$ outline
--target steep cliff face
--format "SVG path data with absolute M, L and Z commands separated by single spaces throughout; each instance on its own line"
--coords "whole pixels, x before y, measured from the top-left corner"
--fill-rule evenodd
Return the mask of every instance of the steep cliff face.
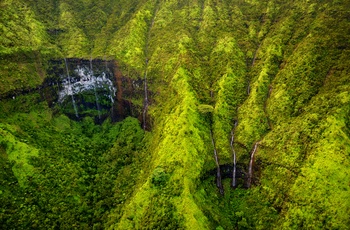
M 350 2 L 346 1 L 220 1 L 211 0 L 199 1 L 91 1 L 31 1 L 7 0 L 0 4 L 6 10 L 1 19 L 2 30 L 7 32 L 1 39 L 1 95 L 12 95 L 15 91 L 20 98 L 1 100 L 1 109 L 5 112 L 0 121 L 2 126 L 0 151 L 6 170 L 2 176 L 2 190 L 9 197 L 19 197 L 20 202 L 8 204 L 2 213 L 3 223 L 12 223 L 10 212 L 22 206 L 36 210 L 37 219 L 46 220 L 40 225 L 26 210 L 19 212 L 21 220 L 18 226 L 63 226 L 61 215 L 71 215 L 68 222 L 82 228 L 137 229 L 168 229 L 323 228 L 346 229 L 349 225 L 350 191 L 349 154 L 350 150 L 349 113 L 350 104 L 349 81 Z M 50 75 L 50 59 L 78 58 L 108 60 L 112 69 L 114 79 L 109 92 L 115 103 L 104 107 L 99 101 L 97 92 L 105 88 L 89 73 L 98 71 L 88 66 L 83 74 L 92 78 L 85 81 L 93 90 L 87 97 L 93 111 L 90 116 L 101 116 L 103 108 L 120 115 L 128 113 L 139 118 L 140 124 L 129 118 L 121 123 L 112 124 L 107 120 L 100 126 L 93 123 L 88 116 L 79 122 L 71 121 L 60 112 L 49 108 L 45 99 L 35 94 L 20 96 L 22 90 L 35 88 Z M 78 143 L 79 148 L 60 148 L 65 153 L 60 157 L 58 152 L 44 144 L 52 131 L 59 141 L 62 135 L 68 133 L 73 128 L 69 145 L 74 146 Z M 57 100 L 67 99 L 71 104 L 67 113 L 72 117 L 80 109 L 73 107 L 75 94 L 67 90 Z M 66 198 L 48 192 L 51 187 L 41 182 L 53 183 L 57 190 L 64 183 L 69 191 Z M 59 164 L 62 173 L 53 178 L 52 158 L 57 158 L 71 165 Z M 81 80 L 71 81 L 67 75 L 62 91 Z M 33 35 L 29 42 L 20 33 L 25 30 Z M 84 143 L 85 139 L 92 141 L 96 154 Z M 29 106 L 30 97 L 39 101 L 38 106 Z M 109 139 L 100 146 L 96 141 L 107 135 Z M 44 191 L 43 199 L 36 195 L 35 188 Z M 15 164 L 11 175 L 8 159 Z M 23 197 L 18 190 L 27 191 L 29 197 Z M 22 125 L 23 119 L 31 119 L 31 124 Z M 52 215 L 42 210 L 45 202 L 49 204 L 46 208 Z M 72 157 L 67 153 L 73 149 L 77 157 Z M 38 142 L 30 137 L 34 134 L 40 137 Z M 43 159 L 39 164 L 32 163 L 33 159 Z M 82 208 L 68 210 L 77 204 Z M 73 170 L 75 177 L 66 178 Z M 31 116 L 22 114 L 21 107 Z M 12 185 L 17 179 L 21 185 Z M 46 117 L 43 122 L 37 117 Z M 50 201 L 51 196 L 59 197 Z M 38 200 L 31 203 L 29 198 Z M 39 127 L 42 131 L 32 131 Z

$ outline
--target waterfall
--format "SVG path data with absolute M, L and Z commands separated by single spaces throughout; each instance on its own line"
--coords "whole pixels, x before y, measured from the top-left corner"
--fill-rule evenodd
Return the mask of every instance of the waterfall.
M 148 60 L 146 60 L 146 68 L 144 76 L 144 100 L 143 117 L 143 129 L 146 130 L 146 118 L 148 107 L 148 97 L 147 80 L 147 74 Z
M 68 80 L 68 91 L 72 91 L 72 88 L 70 84 L 71 84 L 71 80 L 70 78 L 69 71 L 66 58 L 64 58 L 66 68 Z M 72 102 L 76 117 L 79 118 L 77 109 L 73 94 L 72 92 L 71 96 Z
M 261 45 L 261 43 L 260 43 L 255 51 L 254 56 L 252 60 L 251 66 L 254 66 L 257 56 L 258 50 L 260 49 Z
M 231 140 L 230 144 L 232 152 L 233 160 L 233 165 L 232 182 L 232 187 L 235 188 L 237 186 L 236 181 L 236 155 L 235 151 L 233 147 L 234 139 L 234 133 L 235 132 L 231 131 Z
M 254 147 L 251 154 L 251 158 L 250 160 L 248 174 L 247 187 L 250 188 L 251 186 L 252 179 L 253 175 L 253 170 L 254 158 L 255 152 L 256 154 L 257 147 L 259 143 L 260 142 L 256 142 L 254 145 Z
M 94 81 L 94 89 L 95 99 L 96 105 L 98 112 L 98 116 L 100 120 L 101 118 L 100 109 L 98 101 L 98 97 L 96 89 L 96 81 Z M 90 72 L 91 78 L 92 80 L 94 75 L 93 74 L 92 62 L 92 59 L 90 56 Z
M 234 144 L 234 131 L 236 127 L 238 124 L 237 120 L 236 122 L 235 120 L 234 128 L 231 132 L 231 139 L 230 144 L 232 152 L 233 162 L 233 167 L 232 180 L 232 184 L 231 184 L 234 189 L 237 185 L 236 180 L 236 152 L 235 152 L 233 144 Z
M 148 97 L 147 78 L 148 60 L 149 40 L 150 40 L 152 27 L 154 26 L 154 21 L 156 13 L 157 15 L 158 9 L 158 2 L 157 0 L 157 5 L 154 10 L 152 20 L 148 27 L 148 31 L 147 35 L 146 42 L 144 49 L 144 53 L 146 58 L 145 63 L 144 83 L 144 99 L 143 118 L 143 130 L 145 131 L 147 127 L 146 120 L 147 113 L 149 104 Z
M 217 168 L 217 177 L 216 184 L 219 189 L 221 195 L 222 194 L 223 196 L 224 192 L 224 191 L 221 178 L 221 173 L 220 168 L 219 161 L 216 148 L 215 143 L 212 132 L 210 129 L 210 134 L 213 147 L 214 151 L 214 155 L 215 161 Z

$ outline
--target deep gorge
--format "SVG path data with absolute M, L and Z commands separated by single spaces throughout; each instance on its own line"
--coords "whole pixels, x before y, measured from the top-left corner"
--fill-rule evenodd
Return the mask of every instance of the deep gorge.
M 346 1 L 328 1 L 224 0 L 128 0 L 78 1 L 56 0 L 3 0 L 0 5 L 0 229 L 348 229 L 350 208 L 350 130 L 350 86 L 349 79 L 350 3 Z

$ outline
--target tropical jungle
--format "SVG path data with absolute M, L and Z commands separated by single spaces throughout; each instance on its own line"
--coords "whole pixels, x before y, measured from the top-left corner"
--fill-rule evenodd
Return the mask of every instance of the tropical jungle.
M 350 229 L 350 0 L 124 0 L 0 0 L 0 229 L 160 229 L 218 230 L 251 229 Z

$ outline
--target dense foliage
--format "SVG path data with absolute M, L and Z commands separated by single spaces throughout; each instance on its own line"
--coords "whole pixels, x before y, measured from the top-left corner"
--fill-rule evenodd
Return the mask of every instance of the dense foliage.
M 350 225 L 350 119 L 350 60 L 350 1 L 335 1 L 221 0 L 106 0 L 100 1 L 80 0 L 76 1 L 56 0 L 5 0 L 0 3 L 0 166 L 0 227 L 7 229 L 292 229 L 348 229 Z M 115 61 L 129 79 L 142 79 L 151 102 L 147 112 L 150 131 L 142 131 L 139 120 L 130 117 L 115 124 L 109 119 L 98 125 L 88 116 L 78 121 L 71 120 L 49 102 L 47 92 L 40 87 L 51 68 L 50 60 L 64 58 L 96 58 Z M 238 188 L 230 188 L 234 152 L 237 159 Z M 216 164 L 220 164 L 224 194 L 220 194 L 215 184 Z M 127 96 L 135 104 L 141 107 L 143 95 Z M 214 160 L 213 146 L 218 154 L 218 163 Z M 252 175 L 252 185 L 246 181 Z
M 41 99 L 39 95 L 35 94 L 31 96 L 21 96 L 14 100 L 1 104 L 1 110 L 6 112 L 1 114 L 1 121 L 6 123 L 1 123 L 1 152 L 2 160 L 1 189 L 1 226 L 7 229 L 37 228 L 44 229 L 49 226 L 53 228 L 86 228 L 90 226 L 99 229 L 107 221 L 108 211 L 118 206 L 118 202 L 122 202 L 125 196 L 133 191 L 129 187 L 134 185 L 136 180 L 128 176 L 137 174 L 138 170 L 135 166 L 142 163 L 144 133 L 141 129 L 138 121 L 133 118 L 127 118 L 122 123 L 112 124 L 107 120 L 101 125 L 95 125 L 92 119 L 87 117 L 81 122 L 72 121 L 64 115 L 53 115 Z M 38 101 L 36 106 L 30 106 L 32 101 Z M 127 180 L 120 175 L 127 174 Z

